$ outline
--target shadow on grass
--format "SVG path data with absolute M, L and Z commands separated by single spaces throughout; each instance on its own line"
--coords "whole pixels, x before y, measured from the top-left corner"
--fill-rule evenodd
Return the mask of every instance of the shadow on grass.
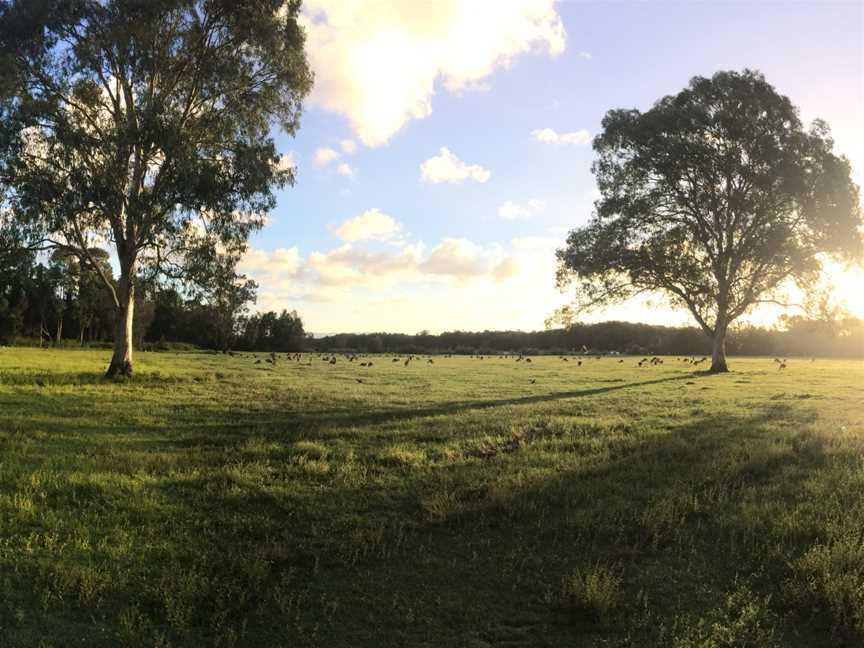
M 671 645 L 656 636 L 658 626 L 672 627 L 680 615 L 706 616 L 742 574 L 756 573 L 753 586 L 777 595 L 791 558 L 801 554 L 823 531 L 824 518 L 843 512 L 815 509 L 804 485 L 855 458 L 835 448 L 828 463 L 824 441 L 809 430 L 817 414 L 785 402 L 771 402 L 750 413 L 704 416 L 673 427 L 628 434 L 574 426 L 569 433 L 536 434 L 510 452 L 417 470 L 395 469 L 351 485 L 328 468 L 319 475 L 281 472 L 275 456 L 273 466 L 245 464 L 232 446 L 241 438 L 308 439 L 343 425 L 372 425 L 590 396 L 693 378 L 689 375 L 503 399 L 457 401 L 416 409 L 389 408 L 368 412 L 334 408 L 276 418 L 272 412 L 236 412 L 237 420 L 213 420 L 221 412 L 201 407 L 179 410 L 170 430 L 163 425 L 114 427 L 73 420 L 19 421 L 20 430 L 45 432 L 26 452 L 59 474 L 74 468 L 65 453 L 106 453 L 125 460 L 101 466 L 104 454 L 89 459 L 98 470 L 139 471 L 141 463 L 128 455 L 153 453 L 160 478 L 148 483 L 161 507 L 143 512 L 122 493 L 91 492 L 98 501 L 100 535 L 142 533 L 137 579 L 116 579 L 117 598 L 101 602 L 97 615 L 115 619 L 120 601 L 136 603 L 154 626 L 181 643 L 184 631 L 212 639 L 213 617 L 245 633 L 244 646 L 270 645 L 272 627 L 317 626 L 320 645 L 513 645 L 597 645 L 598 637 L 612 641 L 628 634 L 641 646 Z M 613 627 L 596 627 L 561 617 L 548 598 L 566 575 L 592 564 L 613 565 L 623 576 L 619 614 Z M 76 559 L 64 553 L 18 555 L 10 585 L 28 592 Z M 82 502 L 72 497 L 48 500 L 54 520 L 81 518 Z M 160 456 L 182 454 L 202 468 L 180 478 L 159 465 Z M 818 645 L 829 636 L 800 634 L 793 619 L 778 629 L 789 646 Z M 49 407 L 81 411 L 88 405 L 75 395 L 51 394 Z M 85 599 L 67 613 L 85 626 L 95 610 Z M 302 606 L 287 611 L 282 597 L 311 590 Z M 103 556 L 90 560 L 110 574 L 115 562 Z M 193 570 L 202 580 L 193 588 L 181 579 Z M 189 611 L 181 628 L 170 605 Z M 49 575 L 31 583 L 33 571 L 48 569 Z M 358 456 L 361 473 L 375 460 Z M 301 585 L 283 586 L 288 574 Z
M 706 617 L 743 578 L 757 591 L 772 596 L 783 613 L 782 583 L 789 575 L 789 558 L 801 555 L 824 531 L 825 520 L 841 512 L 813 510 L 812 495 L 801 485 L 828 474 L 844 461 L 854 464 L 854 454 L 832 449 L 833 461 L 827 462 L 825 442 L 809 430 L 817 414 L 773 402 L 748 415 L 705 416 L 667 431 L 609 439 L 599 450 L 572 444 L 573 438 L 535 436 L 511 454 L 408 473 L 387 487 L 349 486 L 324 479 L 301 497 L 248 483 L 239 490 L 215 478 L 161 485 L 182 509 L 207 511 L 246 542 L 252 555 L 264 555 L 276 572 L 294 569 L 317 574 L 315 590 L 340 597 L 342 609 L 380 610 L 358 614 L 322 631 L 327 645 L 352 646 L 355 637 L 377 632 L 394 644 L 419 645 L 431 635 L 438 645 L 461 645 L 472 636 L 491 645 L 596 645 L 596 641 L 639 637 L 638 646 L 671 645 L 656 634 L 657 627 Z M 607 564 L 624 575 L 619 613 L 611 628 L 561 616 L 547 596 L 573 570 Z M 782 645 L 854 645 L 825 629 L 822 634 L 800 623 L 794 613 L 775 628 Z M 289 518 L 293 529 L 275 554 L 264 533 L 242 528 L 236 516 L 244 510 L 269 519 Z M 410 628 L 399 615 L 385 612 L 394 598 L 416 611 L 428 610 L 427 625 L 415 618 Z M 537 453 L 551 442 L 559 444 L 560 459 L 539 470 Z M 214 561 L 228 546 L 212 547 Z

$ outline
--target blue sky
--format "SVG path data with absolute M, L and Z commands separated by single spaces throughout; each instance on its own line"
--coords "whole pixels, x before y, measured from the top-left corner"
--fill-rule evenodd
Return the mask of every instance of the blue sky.
M 851 158 L 858 183 L 864 179 L 864 4 L 815 2 L 641 2 L 591 3 L 544 0 L 439 0 L 435 2 L 310 0 L 305 4 L 310 59 L 318 80 L 295 140 L 277 133 L 278 146 L 298 167 L 297 186 L 281 193 L 270 223 L 254 240 L 244 269 L 261 284 L 258 308 L 297 308 L 311 332 L 539 328 L 552 310 L 567 300 L 554 289 L 554 248 L 562 242 L 568 228 L 586 223 L 594 196 L 589 137 L 596 134 L 606 110 L 622 107 L 648 108 L 658 97 L 681 90 L 693 75 L 710 75 L 719 69 L 757 68 L 799 107 L 805 122 L 821 116 L 833 127 L 837 150 Z M 657 322 L 687 322 L 686 316 L 637 301 L 593 316 Z M 854 288 L 864 277 L 859 271 L 833 277 L 852 308 L 864 316 L 864 305 Z M 553 129 L 560 141 L 538 136 L 540 129 Z M 437 157 L 426 176 L 420 165 Z M 762 313 L 756 320 L 769 321 L 777 313 Z

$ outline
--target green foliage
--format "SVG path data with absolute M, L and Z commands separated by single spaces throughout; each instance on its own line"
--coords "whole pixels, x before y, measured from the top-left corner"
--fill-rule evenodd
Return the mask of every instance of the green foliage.
M 727 595 L 721 607 L 711 612 L 707 619 L 701 619 L 686 637 L 675 639 L 672 648 L 780 648 L 781 644 L 776 629 L 780 621 L 779 617 L 770 606 L 771 596 L 759 597 L 747 586 L 741 585 Z
M 0 4 L 0 193 L 4 220 L 98 269 L 90 251 L 97 239 L 112 241 L 121 269 L 116 281 L 101 277 L 119 318 L 131 319 L 139 273 L 148 281 L 159 275 L 201 284 L 221 292 L 223 302 L 236 302 L 238 292 L 250 286 L 235 275 L 236 260 L 275 202 L 274 190 L 294 182 L 294 172 L 276 152 L 270 128 L 276 122 L 291 136 L 298 130 L 302 100 L 313 83 L 305 55 L 298 0 L 230 2 L 223 0 L 98 1 L 94 0 L 9 1 Z M 119 326 L 112 370 L 131 373 L 131 343 L 125 326 Z
M 820 277 L 821 254 L 858 262 L 864 249 L 858 187 L 851 181 L 849 161 L 834 154 L 827 125 L 817 121 L 808 132 L 803 129 L 796 108 L 757 72 L 718 72 L 712 78 L 695 77 L 681 93 L 660 99 L 650 110 L 609 110 L 603 121 L 603 131 L 593 142 L 598 156 L 593 168 L 601 195 L 590 223 L 570 232 L 566 246 L 558 251 L 560 287 L 577 284 L 577 307 L 561 313 L 566 317 L 577 316 L 582 310 L 624 299 L 645 291 L 661 291 L 676 305 L 688 309 L 700 327 L 715 340 L 720 356 L 727 326 L 760 302 L 774 300 L 788 279 L 808 288 Z
M 857 516 L 859 510 L 850 513 L 841 530 L 830 534 L 838 536 L 825 543 L 817 543 L 795 562 L 793 575 L 788 584 L 789 595 L 798 603 L 826 613 L 836 626 L 855 629 L 864 636 L 864 541 Z

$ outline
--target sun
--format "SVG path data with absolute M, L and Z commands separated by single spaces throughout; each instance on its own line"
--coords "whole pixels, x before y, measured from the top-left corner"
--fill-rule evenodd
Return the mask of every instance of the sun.
M 849 311 L 851 315 L 860 319 L 864 319 L 864 267 L 860 266 L 845 268 L 837 264 L 826 264 L 825 273 L 825 278 L 828 284 L 832 286 L 834 297 L 839 305 Z

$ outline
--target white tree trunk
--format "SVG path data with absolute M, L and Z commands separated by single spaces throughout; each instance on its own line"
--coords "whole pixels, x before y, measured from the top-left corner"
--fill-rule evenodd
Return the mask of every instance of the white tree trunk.
M 726 360 L 726 350 L 725 346 L 727 331 L 726 325 L 718 325 L 715 331 L 713 340 L 711 373 L 717 373 L 728 372 L 728 368 Z
M 124 377 L 133 377 L 133 327 L 135 295 L 133 278 L 123 272 L 120 279 L 119 293 L 120 307 L 117 311 L 113 352 L 112 359 L 106 374 L 107 378 Z

